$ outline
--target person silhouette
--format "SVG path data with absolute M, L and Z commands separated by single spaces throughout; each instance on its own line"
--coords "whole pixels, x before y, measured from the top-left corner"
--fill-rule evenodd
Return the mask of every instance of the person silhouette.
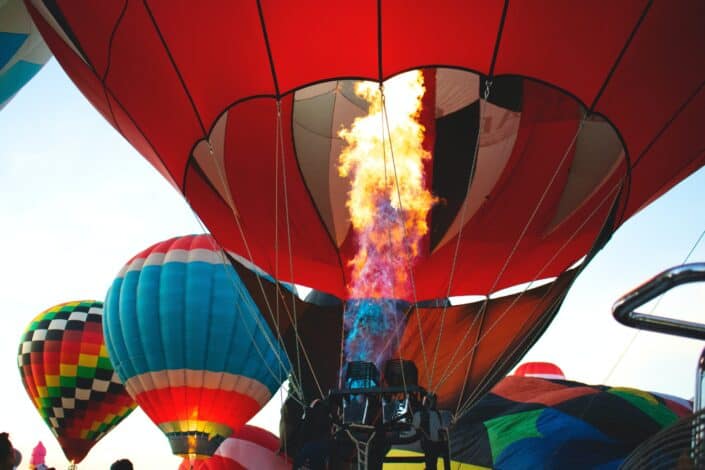
M 20 465 L 22 457 L 21 453 L 16 449 L 14 449 L 7 433 L 3 431 L 0 435 L 0 470 L 12 470 Z
M 133 465 L 130 460 L 126 459 L 120 459 L 116 461 L 111 465 L 110 470 L 133 470 Z

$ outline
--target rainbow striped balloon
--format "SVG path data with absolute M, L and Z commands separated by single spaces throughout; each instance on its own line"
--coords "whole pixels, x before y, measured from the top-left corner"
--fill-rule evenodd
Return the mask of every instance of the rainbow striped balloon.
M 103 302 L 86 300 L 60 304 L 46 310 L 35 317 L 23 333 L 18 355 L 18 364 L 23 383 L 36 408 L 59 442 L 67 458 L 76 463 L 82 460 L 97 441 L 105 435 L 135 408 L 136 404 L 126 392 L 113 368 L 104 342 L 102 326 Z
M 129 261 L 116 278 L 107 294 L 105 330 L 106 342 L 117 371 L 128 391 L 157 426 L 167 435 L 174 453 L 180 455 L 211 456 L 221 442 L 258 412 L 287 377 L 290 367 L 285 354 L 266 324 L 248 291 L 213 239 L 206 234 L 175 238 L 152 246 Z

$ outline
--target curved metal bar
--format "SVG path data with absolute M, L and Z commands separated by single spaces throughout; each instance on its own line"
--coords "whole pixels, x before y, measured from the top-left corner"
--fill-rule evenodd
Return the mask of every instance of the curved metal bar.
M 689 338 L 705 340 L 705 323 L 691 322 L 637 312 L 634 310 L 676 286 L 688 283 L 705 281 L 705 263 L 692 263 L 671 268 L 661 273 L 625 295 L 616 302 L 613 308 L 613 317 L 622 324 L 630 327 Z

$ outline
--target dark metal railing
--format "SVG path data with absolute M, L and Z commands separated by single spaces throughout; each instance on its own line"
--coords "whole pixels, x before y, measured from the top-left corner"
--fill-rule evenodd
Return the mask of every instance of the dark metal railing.
M 641 306 L 676 286 L 688 283 L 705 281 L 705 263 L 692 263 L 671 268 L 659 274 L 653 278 L 630 292 L 618 300 L 613 307 L 613 315 L 618 322 L 630 327 L 689 338 L 705 340 L 705 324 L 674 319 L 655 315 L 636 312 L 635 309 Z

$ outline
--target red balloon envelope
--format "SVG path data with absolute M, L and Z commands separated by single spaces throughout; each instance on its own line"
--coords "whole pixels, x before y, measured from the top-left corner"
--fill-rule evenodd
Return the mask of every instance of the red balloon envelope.
M 224 470 L 259 469 L 282 470 L 291 468 L 291 464 L 283 456 L 278 454 L 279 440 L 275 435 L 263 429 L 254 426 L 246 425 L 233 436 L 227 439 L 221 444 L 216 452 L 212 457 L 191 462 L 188 458 L 184 458 L 178 470 Z
M 555 314 L 577 271 L 569 268 L 599 249 L 625 220 L 702 165 L 705 158 L 705 37 L 705 3 L 700 0 L 596 2 L 521 2 L 470 0 L 333 2 L 329 0 L 194 2 L 190 1 L 86 2 L 33 0 L 29 8 L 45 40 L 76 85 L 109 122 L 182 193 L 224 249 L 284 281 L 293 282 L 345 298 L 357 245 L 345 201 L 351 182 L 338 174 L 338 158 L 342 143 L 336 132 L 366 112 L 367 105 L 352 92 L 354 79 L 381 82 L 407 70 L 422 69 L 426 89 L 420 118 L 426 129 L 424 145 L 433 155 L 424 168 L 424 178 L 439 201 L 428 216 L 429 232 L 421 242 L 413 274 L 413 291 L 395 296 L 411 301 L 475 294 L 499 296 L 506 289 L 537 280 L 554 281 L 542 303 L 520 294 L 490 318 L 485 304 L 475 309 L 477 322 L 459 314 L 452 318 L 458 325 L 447 326 L 442 308 L 409 320 L 401 349 L 414 354 L 427 385 L 454 382 L 447 396 L 484 391 L 514 365 Z M 464 355 L 459 363 L 452 347 L 468 350 L 482 341 L 485 353 Z M 337 331 L 314 328 L 323 337 L 335 339 Z M 456 371 L 438 371 L 439 357 Z
M 90 101 L 150 162 L 182 192 L 221 245 L 279 277 L 344 297 L 354 246 L 344 200 L 349 183 L 338 176 L 335 166 L 340 143 L 334 132 L 358 115 L 362 106 L 344 78 L 380 81 L 406 70 L 427 67 L 424 123 L 433 159 L 425 171 L 434 193 L 443 200 L 431 214 L 430 234 L 414 271 L 416 299 L 487 293 L 523 282 L 558 275 L 591 250 L 601 230 L 611 233 L 632 214 L 702 165 L 705 154 L 705 34 L 705 5 L 701 0 L 598 2 L 427 1 L 410 3 L 402 0 L 335 2 L 329 0 L 196 2 L 180 0 L 165 2 L 45 2 L 34 0 L 29 10 L 59 62 Z

